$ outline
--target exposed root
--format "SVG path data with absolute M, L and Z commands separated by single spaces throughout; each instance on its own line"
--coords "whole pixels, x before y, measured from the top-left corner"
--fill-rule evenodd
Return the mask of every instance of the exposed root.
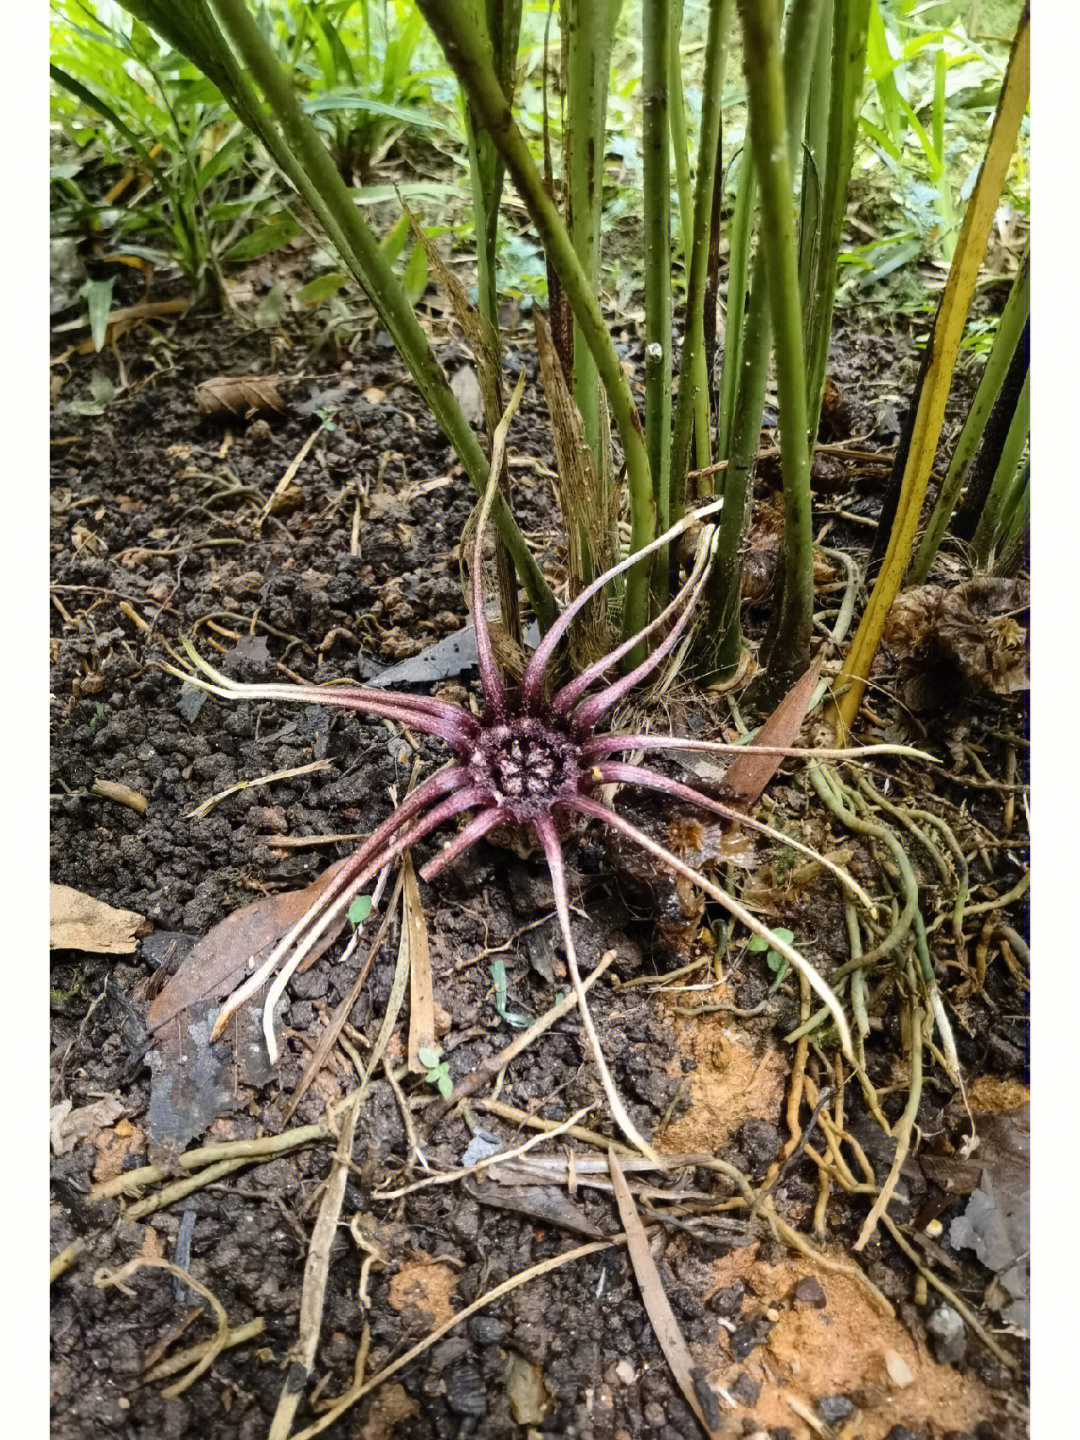
M 171 1261 L 159 1258 L 136 1258 L 114 1271 L 103 1267 L 96 1272 L 93 1281 L 95 1288 L 105 1289 L 115 1286 L 130 1295 L 123 1282 L 141 1269 L 155 1268 L 165 1270 L 202 1296 L 209 1304 L 217 1321 L 217 1333 L 187 1374 L 180 1380 L 163 1390 L 164 1397 L 172 1398 L 182 1393 L 211 1366 L 216 1358 L 227 1346 L 231 1332 L 226 1312 L 214 1294 L 204 1285 Z

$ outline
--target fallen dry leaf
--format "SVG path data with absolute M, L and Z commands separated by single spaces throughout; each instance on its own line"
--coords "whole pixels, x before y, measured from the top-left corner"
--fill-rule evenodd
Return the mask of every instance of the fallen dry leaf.
M 754 737 L 754 745 L 781 747 L 793 745 L 797 740 L 821 672 L 824 656 L 823 650 L 784 697 Z M 745 811 L 756 802 L 783 761 L 783 756 L 748 753 L 736 756 L 725 773 L 726 802 Z
M 435 1030 L 432 976 L 428 935 L 418 884 L 410 853 L 406 852 L 403 863 L 404 881 L 403 899 L 404 917 L 401 945 L 407 947 L 410 970 L 410 1013 L 408 1043 L 408 1067 L 413 1074 L 424 1074 L 429 1068 L 419 1060 L 419 1051 L 435 1047 Z
M 981 1262 L 996 1275 L 999 1287 L 998 1300 L 1004 1323 L 1026 1330 L 1030 1321 L 1028 1301 L 1030 1230 L 1029 1162 L 1030 1140 L 1028 1107 L 1009 1114 L 974 1117 L 980 1143 L 975 1155 L 982 1167 L 981 1181 L 962 1214 L 951 1220 L 950 1242 L 954 1249 L 972 1248 Z
M 210 416 L 232 416 L 241 415 L 247 418 L 270 411 L 280 413 L 286 408 L 277 386 L 278 376 L 250 376 L 218 376 L 198 384 L 195 390 L 196 402 L 201 413 Z
M 140 814 L 145 813 L 149 802 L 144 795 L 123 783 L 95 778 L 91 788 L 93 794 L 122 805 Z
M 221 1043 L 211 1043 L 210 1037 L 219 1002 L 247 975 L 249 959 L 260 958 L 294 925 L 345 862 L 341 860 L 305 889 L 259 899 L 220 922 L 194 947 L 147 1009 L 146 1024 L 156 1043 L 149 1059 L 152 1074 L 151 1095 L 146 1127 L 152 1159 L 179 1153 L 217 1117 L 236 1107 L 238 1082 L 256 1086 L 266 1083 L 271 1074 L 256 1006 L 242 1007 Z M 302 968 L 317 961 L 345 923 L 343 916 L 313 949 Z
M 124 1105 L 116 1097 L 106 1097 L 73 1110 L 70 1099 L 63 1101 L 53 1109 L 50 1115 L 50 1142 L 54 1155 L 61 1156 L 68 1154 L 79 1144 L 113 1125 L 124 1113 Z
M 455 372 L 450 381 L 450 387 L 468 421 L 472 424 L 478 425 L 483 422 L 484 412 L 480 383 L 475 370 L 467 364 Z
M 725 1424 L 719 1401 L 700 1366 L 696 1365 L 683 1337 L 666 1294 L 632 1195 L 622 1173 L 615 1151 L 611 1149 L 607 1155 L 619 1214 L 627 1239 L 628 1252 L 650 1323 L 679 1388 L 710 1440 L 728 1440 L 732 1432 Z
M 50 888 L 50 949 L 70 949 L 102 954 L 130 954 L 136 950 L 139 937 L 150 933 L 152 927 L 143 916 L 135 912 L 118 909 L 70 887 L 53 884 Z
M 992 693 L 1004 696 L 1029 687 L 1028 607 L 1030 590 L 1026 580 L 979 575 L 951 589 L 931 584 L 904 591 L 894 601 L 883 634 L 883 641 L 904 664 L 904 701 L 922 713 L 953 707 L 966 694 Z
M 545 1384 L 542 1367 L 526 1359 L 514 1350 L 509 1350 L 506 1368 L 506 1391 L 515 1422 L 522 1427 L 539 1425 L 551 1404 L 551 1396 Z
M 198 943 L 148 1007 L 146 1020 L 149 1033 L 157 1032 L 197 1002 L 224 999 L 245 977 L 248 961 L 268 949 L 283 936 L 310 907 L 345 862 L 340 860 L 304 889 L 260 898 L 217 923 Z M 302 969 L 306 969 L 324 953 L 346 922 L 343 914 L 306 958 Z

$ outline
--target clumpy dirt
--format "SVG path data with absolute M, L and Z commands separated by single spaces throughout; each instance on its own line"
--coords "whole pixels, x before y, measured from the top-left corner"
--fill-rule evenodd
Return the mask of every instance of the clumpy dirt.
M 139 1222 L 90 1188 L 147 1163 L 150 1078 L 141 1021 L 148 999 L 212 925 L 249 901 L 306 884 L 350 847 L 292 841 L 367 833 L 442 752 L 373 721 L 288 706 L 193 704 L 157 665 L 181 635 L 241 679 L 367 677 L 464 625 L 457 546 L 473 497 L 384 337 L 370 328 L 347 350 L 297 324 L 266 335 L 228 319 L 192 315 L 126 335 L 112 353 L 58 357 L 52 500 L 53 879 L 146 917 L 153 929 L 130 957 L 52 954 L 53 1104 L 119 1103 L 53 1166 L 52 1254 L 78 1240 L 84 1251 L 53 1287 L 52 1390 L 56 1436 L 248 1440 L 267 1435 L 297 1334 L 301 1281 L 333 1146 L 318 1143 L 224 1177 Z M 662 1280 L 687 1342 L 741 1433 L 903 1440 L 1007 1440 L 1025 1433 L 1019 1382 L 972 1337 L 942 1359 L 911 1264 L 880 1234 L 852 1261 L 867 1201 L 833 1193 L 817 1243 L 831 1260 L 862 1267 L 893 1309 L 887 1317 L 856 1278 L 787 1250 L 759 1216 L 731 1231 L 668 1223 L 652 1238 Z M 584 972 L 613 948 L 617 958 L 591 1000 L 605 1051 L 635 1120 L 665 1152 L 717 1155 L 759 1182 L 783 1147 L 798 992 L 790 979 L 772 996 L 761 956 L 737 955 L 721 982 L 660 992 L 636 983 L 710 950 L 714 916 L 589 832 L 570 851 L 575 927 Z M 324 1432 L 369 1440 L 530 1435 L 677 1440 L 700 1432 L 661 1355 L 624 1251 L 609 1247 L 534 1280 L 455 1328 Z M 381 1080 L 362 1111 L 342 1213 L 366 1246 L 342 1223 L 332 1249 L 320 1345 L 298 1429 L 350 1385 L 363 1322 L 369 1323 L 371 1375 L 487 1290 L 583 1241 L 545 1210 L 508 1208 L 488 1189 L 438 1185 L 389 1202 L 371 1192 L 416 1179 L 397 1100 Z M 540 1016 L 568 984 L 544 865 L 485 843 L 422 893 L 449 1073 L 459 1080 L 513 1037 L 493 1005 L 490 958 L 506 962 L 509 1010 Z M 981 985 L 953 959 L 941 962 L 974 1111 L 1010 1114 L 1027 1103 L 1026 1002 L 1014 970 L 992 957 Z M 280 1068 L 195 1143 L 273 1134 L 314 1043 L 355 978 L 362 953 L 342 962 L 340 945 L 290 985 Z M 588 1125 L 612 1134 L 579 1025 L 571 1014 L 507 1070 L 499 1101 L 550 1121 L 592 1104 Z M 893 443 L 916 355 L 910 342 L 843 329 L 835 361 L 851 432 L 872 449 Z M 552 450 L 529 347 L 507 358 L 531 378 L 510 448 L 515 512 L 554 584 L 564 580 L 552 486 Z M 846 958 L 841 904 L 821 880 L 793 887 L 754 845 L 737 882 L 774 923 L 790 923 L 825 968 Z M 111 1289 L 94 1281 L 137 1257 L 173 1260 L 218 1297 L 233 1327 L 260 1318 L 265 1327 L 174 1398 L 141 1376 L 163 1354 L 209 1339 L 214 1327 L 198 1296 L 167 1271 L 145 1268 Z M 1007 736 L 1025 726 L 1016 701 L 981 702 L 962 725 L 994 779 L 982 789 L 943 779 L 941 803 L 1000 833 Z M 199 415 L 192 388 L 214 374 L 283 374 L 284 413 L 222 423 Z M 949 1218 L 965 1203 L 945 1199 L 942 1234 L 923 1251 L 1022 1368 L 1025 1348 L 986 1305 L 991 1272 L 947 1247 Z M 832 544 L 864 557 L 883 481 L 878 469 L 820 496 Z M 875 1016 L 866 1063 L 894 1122 L 906 1096 L 900 1020 L 886 1008 Z M 400 943 L 395 919 L 349 1018 L 354 1045 L 375 1037 Z M 810 1236 L 819 1174 L 805 1155 L 785 1169 L 774 1196 L 779 1214 Z M 348 1053 L 335 1050 L 289 1124 L 317 1123 L 357 1082 Z M 963 1128 L 951 1087 L 933 1071 L 918 1116 L 924 1144 L 950 1147 Z M 413 1114 L 432 1169 L 457 1167 L 472 1135 L 460 1113 L 427 1125 L 424 1105 Z M 794 770 L 769 789 L 778 812 L 812 820 L 828 846 L 820 810 Z M 928 1201 L 941 1199 L 912 1158 L 891 1211 L 909 1230 Z M 100 416 L 64 412 L 64 400 L 85 398 L 95 366 L 128 386 Z M 573 1197 L 589 1233 L 619 1230 L 609 1192 L 580 1186 Z M 1007 850 L 981 844 L 971 883 L 1006 888 Z M 686 723 L 730 733 L 723 700 L 689 701 Z M 198 818 L 190 812 L 241 781 L 318 763 L 321 769 L 228 794 Z M 720 1203 L 733 1193 L 712 1170 L 688 1168 L 679 1181 Z M 119 782 L 147 799 L 142 813 L 92 793 L 95 781 Z M 517 1124 L 476 1108 L 473 1120 L 504 1144 L 525 1138 Z M 467 366 L 467 355 L 440 333 L 437 348 L 450 371 Z M 638 805 L 643 823 L 667 825 L 671 807 Z M 540 1396 L 534 1412 L 519 1409 L 523 1373 Z M 848 1115 L 866 1120 L 855 1085 L 847 1086 Z M 930 862 L 913 853 L 921 881 L 935 894 Z M 627 365 L 639 368 L 640 342 L 626 335 Z M 722 1003 L 758 1014 L 684 1010 Z M 468 674 L 445 687 L 461 699 Z

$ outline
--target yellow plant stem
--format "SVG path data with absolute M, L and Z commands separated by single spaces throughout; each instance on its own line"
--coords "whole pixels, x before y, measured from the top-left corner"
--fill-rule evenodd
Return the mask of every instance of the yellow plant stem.
M 929 361 L 919 394 L 913 430 L 896 513 L 883 565 L 836 685 L 849 685 L 845 695 L 832 701 L 828 712 L 842 744 L 855 720 L 889 611 L 901 584 L 908 562 L 938 443 L 955 363 L 989 234 L 1028 99 L 1029 87 L 1029 6 L 1025 5 L 1016 33 L 1001 96 L 976 186 L 969 202 L 929 344 Z

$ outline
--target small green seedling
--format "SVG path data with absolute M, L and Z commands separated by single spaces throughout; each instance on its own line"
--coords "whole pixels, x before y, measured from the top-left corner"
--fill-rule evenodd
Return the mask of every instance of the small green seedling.
M 507 976 L 504 962 L 498 959 L 490 967 L 494 990 L 495 1007 L 500 1018 L 513 1028 L 526 1030 L 532 1022 L 528 1016 L 507 1009 Z
M 348 922 L 354 926 L 359 926 L 368 918 L 372 909 L 372 896 L 364 895 L 356 898 L 349 907 L 347 914 Z
M 418 1058 L 427 1069 L 424 1080 L 437 1088 L 444 1099 L 449 1099 L 453 1091 L 453 1082 L 450 1076 L 447 1062 L 441 1058 L 441 1053 L 438 1049 L 424 1047 L 417 1052 Z
M 748 942 L 747 949 L 754 954 L 767 951 L 766 963 L 776 976 L 771 988 L 774 989 L 781 983 L 789 968 L 788 961 L 774 949 L 770 948 L 765 940 L 755 934 Z M 776 938 L 789 945 L 793 943 L 794 937 L 792 932 L 785 928 L 778 928 L 773 931 Z

